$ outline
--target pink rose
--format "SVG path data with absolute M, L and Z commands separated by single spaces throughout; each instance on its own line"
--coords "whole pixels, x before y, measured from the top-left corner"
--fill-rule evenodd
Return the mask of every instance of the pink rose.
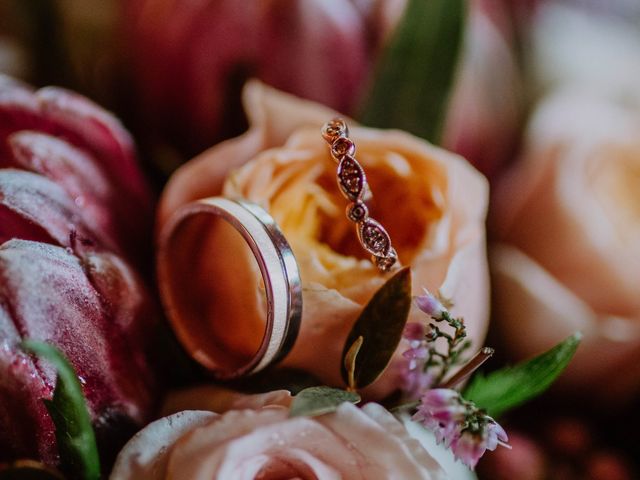
M 361 479 L 369 480 L 395 478 L 410 479 L 441 479 L 448 478 L 436 460 L 411 437 L 401 423 L 380 405 L 368 404 L 361 409 L 349 403 L 342 404 L 335 412 L 315 417 L 289 417 L 289 405 L 291 398 L 286 391 L 247 397 L 235 395 L 237 404 L 223 414 L 194 410 L 182 411 L 154 422 L 137 434 L 125 447 L 119 455 L 110 478 L 114 480 L 140 479 L 157 480 L 169 478 L 209 479 L 213 478 L 276 479 L 282 478 Z
M 495 248 L 493 257 L 496 319 L 512 354 L 521 359 L 547 348 L 578 329 L 584 333 L 582 344 L 564 379 L 566 385 L 595 397 L 619 401 L 640 388 L 640 230 L 638 175 L 640 168 L 640 115 L 608 100 L 600 98 L 574 86 L 550 96 L 538 106 L 529 126 L 522 158 L 496 191 L 493 224 L 501 244 Z
M 163 194 L 158 216 L 160 231 L 172 212 L 190 201 L 219 194 L 246 198 L 261 205 L 276 219 L 292 247 L 301 271 L 304 309 L 299 337 L 291 353 L 283 362 L 287 366 L 307 370 L 329 385 L 340 385 L 341 352 L 348 333 L 361 310 L 385 279 L 369 261 L 358 243 L 353 226 L 344 216 L 345 202 L 336 185 L 336 168 L 320 135 L 321 125 L 337 114 L 328 108 L 281 93 L 256 82 L 251 82 L 245 89 L 245 103 L 251 126 L 243 136 L 217 145 L 179 169 L 169 182 Z M 487 184 L 484 178 L 460 157 L 403 132 L 370 129 L 351 124 L 351 134 L 357 146 L 356 156 L 364 167 L 373 192 L 372 215 L 388 229 L 401 262 L 412 267 L 414 295 L 421 294 L 423 286 L 442 293 L 456 302 L 452 313 L 466 317 L 469 337 L 477 348 L 482 342 L 487 324 L 488 288 L 484 222 L 487 205 Z M 206 316 L 207 302 L 211 301 L 209 282 L 221 280 L 198 274 L 197 269 L 216 246 L 207 244 L 206 237 L 199 234 L 194 237 L 184 236 L 184 242 L 199 241 L 198 247 L 185 250 L 173 243 L 166 249 L 161 245 L 158 259 L 160 289 L 181 285 L 190 305 L 201 305 L 203 309 L 197 323 L 218 332 L 218 341 L 237 343 L 245 339 L 249 349 L 264 328 L 264 324 L 253 325 L 240 332 L 241 321 L 230 336 L 229 329 L 216 327 L 218 319 Z M 375 395 L 386 395 L 399 385 L 392 368 L 374 385 Z M 186 278 L 166 274 L 185 253 L 195 268 Z M 190 308 L 174 308 L 173 322 L 179 324 L 188 319 Z M 414 321 L 425 321 L 424 315 L 415 308 L 411 315 Z M 261 296 L 251 294 L 252 285 L 243 285 L 247 300 Z M 196 336 L 206 334 L 193 330 L 187 334 Z M 165 231 L 161 238 L 168 238 L 171 232 Z

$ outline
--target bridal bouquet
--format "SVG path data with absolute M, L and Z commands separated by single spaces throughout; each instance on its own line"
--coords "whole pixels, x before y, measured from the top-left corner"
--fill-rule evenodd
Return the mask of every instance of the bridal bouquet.
M 566 17 L 576 26 L 615 14 L 592 7 L 561 7 L 552 2 L 506 2 L 450 0 L 314 1 L 266 2 L 149 0 L 82 2 L 50 0 L 35 4 L 7 1 L 0 10 L 9 23 L 0 25 L 0 478 L 65 479 L 396 479 L 553 478 L 564 464 L 538 443 L 518 416 L 526 404 L 558 382 L 543 408 L 574 389 L 621 408 L 637 395 L 636 354 L 637 223 L 626 196 L 636 195 L 625 182 L 637 164 L 638 114 L 608 94 L 615 89 L 632 99 L 633 81 L 619 85 L 603 76 L 591 86 L 573 76 L 560 57 L 549 60 L 544 32 L 563 38 L 553 22 Z M 589 444 L 579 452 L 595 452 L 587 466 L 574 459 L 564 478 L 631 478 L 634 469 L 616 449 L 598 464 L 599 447 Z M 532 102 L 527 97 L 532 83 L 544 91 Z M 568 433 L 566 446 L 588 436 Z M 585 265 L 598 270 L 597 278 L 585 275 Z

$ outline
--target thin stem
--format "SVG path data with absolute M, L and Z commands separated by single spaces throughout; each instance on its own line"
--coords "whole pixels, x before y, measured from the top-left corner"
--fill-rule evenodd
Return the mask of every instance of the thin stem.
M 482 349 L 448 380 L 439 387 L 444 388 L 452 388 L 467 378 L 491 357 L 494 353 L 494 349 L 489 347 L 483 347 Z

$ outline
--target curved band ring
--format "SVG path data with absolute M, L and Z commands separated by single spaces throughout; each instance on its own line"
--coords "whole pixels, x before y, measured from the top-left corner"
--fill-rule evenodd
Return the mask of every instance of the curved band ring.
M 173 328 L 179 339 L 194 359 L 207 368 L 218 379 L 227 380 L 255 373 L 280 360 L 290 351 L 298 334 L 302 310 L 302 295 L 298 267 L 291 248 L 274 220 L 265 210 L 250 202 L 219 197 L 212 197 L 193 202 L 178 209 L 161 231 L 158 252 L 158 280 L 162 300 Z M 205 291 L 197 289 L 200 283 L 216 286 Z M 264 327 L 263 334 L 258 333 Z

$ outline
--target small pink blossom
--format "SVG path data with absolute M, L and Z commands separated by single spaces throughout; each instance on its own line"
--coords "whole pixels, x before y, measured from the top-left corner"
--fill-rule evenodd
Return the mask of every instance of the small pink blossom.
M 428 356 L 428 350 L 427 343 L 425 339 L 425 326 L 417 322 L 410 322 L 406 324 L 403 334 L 403 338 L 408 342 L 409 348 L 402 353 L 403 360 L 400 365 L 400 385 L 402 389 L 409 398 L 417 398 L 427 389 L 433 384 L 433 375 L 425 370 L 425 366 Z
M 413 361 L 407 360 L 400 365 L 400 375 L 401 379 L 400 386 L 407 398 L 413 399 L 417 398 L 426 390 L 433 385 L 434 377 L 430 372 L 425 372 L 422 367 L 420 368 L 411 368 Z
M 417 412 L 414 416 L 414 420 L 433 418 L 442 423 L 459 422 L 464 420 L 466 412 L 466 408 L 462 403 L 458 392 L 451 389 L 437 388 L 429 390 L 422 396 L 420 405 Z
M 456 458 L 471 468 L 475 468 L 475 466 L 486 450 L 483 440 L 482 435 L 473 433 L 469 431 L 465 431 L 455 437 L 451 443 L 451 448 Z
M 474 469 L 478 461 L 487 450 L 495 450 L 500 445 L 507 447 L 508 436 L 500 425 L 469 401 L 464 400 L 456 390 L 439 388 L 428 390 L 422 397 L 417 412 L 413 415 L 412 419 L 419 422 L 434 433 L 437 441 L 451 448 L 456 458 L 469 467 Z
M 419 309 L 431 317 L 437 320 L 442 319 L 444 314 L 447 313 L 447 310 L 441 302 L 436 296 L 431 293 L 425 288 L 424 290 L 425 294 L 416 297 L 415 302 Z
M 422 323 L 416 322 L 408 322 L 405 326 L 403 333 L 403 337 L 408 340 L 423 340 L 425 336 L 425 327 Z
M 499 444 L 510 449 L 508 442 L 508 436 L 502 427 L 490 417 L 486 416 L 487 422 L 482 430 L 477 432 L 473 432 L 469 430 L 465 430 L 451 442 L 451 448 L 456 458 L 471 468 L 475 468 L 477 463 L 487 450 L 495 450 Z

